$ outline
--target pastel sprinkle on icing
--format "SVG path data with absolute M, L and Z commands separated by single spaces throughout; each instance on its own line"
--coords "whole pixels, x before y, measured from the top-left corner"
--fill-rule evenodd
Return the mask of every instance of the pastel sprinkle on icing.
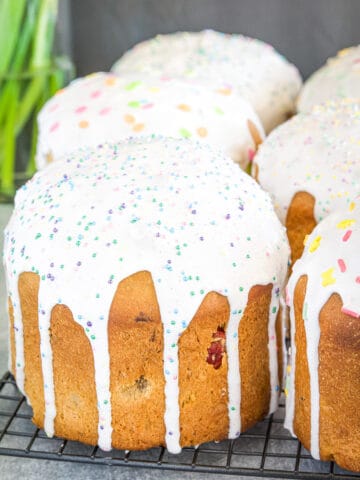
M 144 130 L 145 126 L 144 124 L 140 123 L 136 124 L 135 124 L 133 128 L 133 131 L 138 132 L 140 132 Z
M 45 104 L 38 116 L 39 132 L 36 159 L 38 170 L 47 166 L 47 156 L 50 151 L 53 161 L 72 151 L 85 146 L 96 146 L 104 142 L 114 142 L 121 141 L 133 136 L 146 135 L 144 136 L 159 135 L 176 138 L 192 138 L 211 145 L 222 150 L 245 170 L 250 160 L 248 154 L 249 148 L 255 152 L 265 135 L 263 128 L 251 104 L 234 91 L 231 95 L 226 96 L 219 94 L 211 84 L 197 84 L 189 79 L 165 78 L 153 78 L 142 74 L 127 73 L 120 77 L 107 73 L 97 73 L 74 81 L 65 88 L 61 97 L 55 96 Z M 257 132 L 258 136 L 254 137 L 252 130 Z M 217 112 L 221 110 L 222 116 Z
M 88 128 L 89 124 L 90 123 L 86 120 L 81 120 L 78 125 L 80 126 L 78 127 L 85 129 L 83 128 Z
M 124 119 L 126 123 L 130 123 L 131 124 L 135 122 L 135 118 L 134 116 L 130 114 L 126 114 L 125 116 L 124 114 Z
M 360 313 L 353 311 L 349 309 L 343 307 L 341 310 L 343 314 L 344 312 L 347 315 L 351 316 L 355 318 L 360 318 Z
M 334 284 L 336 281 L 335 277 L 333 276 L 334 272 L 334 268 L 332 267 L 327 270 L 321 273 L 322 280 L 321 284 L 325 287 Z
M 338 261 L 337 261 L 341 272 L 344 273 L 346 270 L 346 265 L 343 259 L 338 259 Z
M 108 76 L 110 77 L 106 78 L 105 83 L 107 86 L 114 86 L 116 82 L 116 77 L 114 76 Z
M 180 132 L 181 137 L 185 138 L 187 139 L 191 137 L 191 132 L 185 128 L 180 128 L 179 132 Z
M 204 127 L 199 127 L 197 130 L 198 135 L 203 138 L 207 137 L 208 133 L 207 129 Z
M 312 242 L 309 248 L 309 252 L 312 253 L 316 251 L 319 248 L 322 238 L 321 236 L 317 236 Z
M 343 243 L 344 242 L 348 241 L 352 233 L 352 230 L 350 230 L 346 231 L 346 232 L 342 238 Z
M 185 111 L 183 112 L 187 112 L 191 111 L 191 107 L 189 105 L 183 104 L 179 104 L 177 108 L 180 110 Z
M 351 226 L 355 223 L 355 220 L 353 219 L 345 219 L 337 224 L 337 228 L 341 229 L 345 229 Z

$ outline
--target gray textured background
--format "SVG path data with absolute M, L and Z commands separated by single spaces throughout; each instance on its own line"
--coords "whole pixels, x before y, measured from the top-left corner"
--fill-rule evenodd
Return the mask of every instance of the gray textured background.
M 302 73 L 306 77 L 324 63 L 325 59 L 344 47 L 360 43 L 360 0 L 70 0 L 69 11 L 71 15 L 72 50 L 78 76 L 98 70 L 108 70 L 116 59 L 127 49 L 143 39 L 149 38 L 158 33 L 165 33 L 181 30 L 200 30 L 204 28 L 213 28 L 226 32 L 241 33 L 261 39 L 270 43 L 289 59 L 296 64 Z M 59 0 L 65 4 L 68 0 Z

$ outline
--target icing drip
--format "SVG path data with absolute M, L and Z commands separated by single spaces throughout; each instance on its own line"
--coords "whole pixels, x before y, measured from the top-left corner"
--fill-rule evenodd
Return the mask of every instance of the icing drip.
M 228 388 L 229 410 L 229 438 L 233 439 L 238 437 L 240 435 L 241 427 L 240 407 L 241 403 L 241 380 L 239 364 L 238 335 L 238 330 L 240 317 L 237 311 L 232 309 L 234 305 L 229 298 L 231 313 L 226 332 L 226 344 L 228 360 Z M 243 312 L 245 305 L 242 301 L 240 311 Z
M 282 348 L 282 371 L 281 386 L 286 388 L 286 380 L 288 361 L 288 353 L 286 340 L 289 336 L 288 325 L 288 320 L 287 311 L 288 313 L 286 302 L 284 298 L 284 294 L 280 294 L 281 321 L 281 328 L 282 340 L 281 344 Z
M 117 61 L 111 70 L 121 75 L 129 71 L 145 73 L 160 77 L 165 76 L 171 76 L 181 77 L 216 85 L 218 89 L 228 95 L 234 89 L 252 104 L 267 132 L 288 118 L 288 114 L 294 112 L 296 99 L 302 83 L 298 70 L 281 55 L 275 51 L 273 47 L 258 40 L 240 35 L 230 35 L 210 30 L 205 30 L 201 32 L 179 32 L 167 35 L 159 35 L 154 38 L 138 44 Z
M 49 295 L 48 289 L 41 281 L 39 288 L 39 310 L 38 315 L 39 321 L 40 343 L 40 349 L 44 388 L 45 413 L 44 418 L 44 429 L 48 436 L 52 437 L 54 434 L 54 421 L 56 414 L 55 399 L 53 375 L 52 360 L 52 352 L 50 340 L 50 323 L 52 306 L 53 307 L 56 303 L 51 302 L 52 298 L 47 296 Z
M 295 339 L 294 290 L 299 279 L 302 275 L 307 275 L 307 285 L 303 308 L 303 317 L 306 336 L 308 361 L 310 378 L 311 406 L 311 453 L 316 458 L 320 458 L 319 445 L 319 431 L 320 399 L 318 369 L 319 363 L 318 347 L 320 338 L 320 331 L 319 318 L 321 310 L 333 293 L 337 293 L 341 296 L 343 303 L 342 312 L 355 317 L 360 317 L 360 257 L 359 253 L 360 237 L 360 213 L 359 204 L 360 196 L 355 201 L 351 201 L 347 209 L 338 210 L 330 215 L 318 225 L 307 239 L 305 248 L 302 258 L 295 263 L 288 287 L 288 299 L 290 311 L 292 338 Z M 293 424 L 295 409 L 295 370 L 296 345 L 293 340 L 291 354 L 291 371 L 285 425 L 293 434 Z
M 341 100 L 345 98 L 360 98 L 360 46 L 357 46 L 341 50 L 336 57 L 329 58 L 326 64 L 318 70 L 305 82 L 298 101 L 298 111 L 305 112 L 310 112 L 313 106 L 329 100 Z
M 25 393 L 24 386 L 24 356 L 23 333 L 23 327 L 19 294 L 17 285 L 12 289 L 10 297 L 13 305 L 14 323 L 16 352 L 15 361 L 16 381 L 20 391 L 24 394 Z
M 268 329 L 269 345 L 268 343 L 269 355 L 270 381 L 271 385 L 271 394 L 269 414 L 275 412 L 278 406 L 278 399 L 280 390 L 279 383 L 278 371 L 277 348 L 276 321 L 280 305 L 280 290 L 278 286 L 272 288 L 272 295 L 269 310 L 269 318 Z
M 275 209 L 280 219 L 284 224 L 289 206 L 295 193 L 305 191 L 314 196 L 315 200 L 314 216 L 317 221 L 322 220 L 326 215 L 340 207 L 345 207 L 360 189 L 360 144 L 359 140 L 360 122 L 360 102 L 345 100 L 339 103 L 330 103 L 316 108 L 309 114 L 299 114 L 294 117 L 271 133 L 260 147 L 254 161 L 258 166 L 258 180 L 262 187 L 269 192 L 273 200 Z
M 245 169 L 257 148 L 257 143 L 264 138 L 263 128 L 251 105 L 234 91 L 224 92 L 207 85 L 195 84 L 189 80 L 179 80 L 168 78 L 155 78 L 141 74 L 127 73 L 120 76 L 107 73 L 97 73 L 74 81 L 66 88 L 60 91 L 44 105 L 38 116 L 39 134 L 36 160 L 38 169 L 43 169 L 50 161 L 55 161 L 65 154 L 84 146 L 96 146 L 104 142 L 114 142 L 137 136 L 157 134 L 177 138 L 190 138 L 208 143 L 218 148 L 223 148 L 232 159 Z M 257 137 L 251 131 L 251 124 L 255 130 Z
M 51 354 L 47 331 L 53 306 L 60 303 L 70 307 L 74 318 L 84 329 L 93 349 L 99 420 L 99 446 L 104 449 L 111 448 L 111 401 L 109 389 L 109 361 L 107 337 L 107 324 L 110 306 L 119 281 L 136 272 L 146 270 L 152 274 L 164 329 L 164 369 L 166 401 L 165 423 L 167 448 L 173 453 L 180 451 L 178 364 L 178 338 L 189 324 L 206 294 L 215 291 L 227 297 L 232 311 L 227 331 L 229 414 L 230 421 L 229 436 L 234 437 L 240 433 L 240 380 L 237 331 L 252 286 L 273 284 L 274 293 L 280 289 L 285 279 L 289 251 L 285 231 L 276 217 L 269 196 L 230 160 L 208 146 L 179 140 L 157 138 L 136 140 L 121 144 L 112 144 L 81 150 L 39 172 L 17 193 L 15 210 L 6 231 L 4 258 L 10 296 L 14 299 L 19 273 L 32 270 L 40 275 L 41 283 L 39 295 L 41 336 L 41 347 L 46 395 L 46 432 L 52 434 L 55 409 Z M 276 342 L 269 342 L 271 378 L 276 378 Z M 278 309 L 279 301 L 276 293 L 271 302 L 272 307 Z M 22 319 L 18 310 L 16 322 Z

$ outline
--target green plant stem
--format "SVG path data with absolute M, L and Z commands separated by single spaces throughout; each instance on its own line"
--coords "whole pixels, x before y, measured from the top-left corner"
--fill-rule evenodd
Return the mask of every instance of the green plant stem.
M 0 77 L 8 71 L 14 51 L 17 47 L 17 42 L 18 38 L 21 34 L 21 23 L 23 19 L 26 8 L 26 0 L 0 0 L 0 44 L 1 48 L 0 61 Z
M 17 75 L 24 67 L 26 56 L 29 52 L 32 41 L 33 33 L 36 23 L 36 15 L 39 1 L 33 1 L 29 3 L 26 13 L 26 17 L 23 25 L 22 30 L 11 66 L 10 75 Z M 5 82 L 2 89 L 0 91 L 0 125 L 2 121 L 8 107 L 6 107 L 9 95 L 9 91 L 11 88 L 11 83 L 18 80 L 9 77 Z
M 15 126 L 15 134 L 18 135 L 26 123 L 30 115 L 33 111 L 38 101 L 41 96 L 44 86 L 46 82 L 46 76 L 43 74 L 38 74 L 31 82 L 26 90 L 24 95 L 21 99 L 20 106 L 18 110 Z
M 30 67 L 32 68 L 45 67 L 50 61 L 54 37 L 57 14 L 58 0 L 42 0 L 40 6 L 35 35 L 34 40 L 32 56 L 30 63 Z
M 48 83 L 46 82 L 40 98 L 33 115 L 34 120 L 33 122 L 31 136 L 31 144 L 28 165 L 27 163 L 26 172 L 27 176 L 31 176 L 36 170 L 36 166 L 35 161 L 37 145 L 38 128 L 38 124 L 36 120 L 37 116 L 43 105 L 49 97 L 53 95 L 52 88 L 51 89 L 52 79 L 55 75 L 54 74 L 50 76 Z
M 4 131 L 4 140 L 3 144 L 4 148 L 3 150 L 4 154 L 1 170 L 2 190 L 6 193 L 12 193 L 14 186 L 14 180 L 15 158 L 16 149 L 15 124 L 16 114 L 18 99 L 19 88 L 18 84 L 14 83 L 11 89 L 11 102 L 10 100 Z

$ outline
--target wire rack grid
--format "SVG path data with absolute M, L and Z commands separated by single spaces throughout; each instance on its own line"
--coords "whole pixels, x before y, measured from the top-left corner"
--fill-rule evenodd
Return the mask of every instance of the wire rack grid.
M 7 372 L 0 381 L 0 455 L 52 460 L 80 463 L 101 464 L 116 467 L 142 467 L 155 469 L 189 471 L 219 474 L 233 474 L 271 478 L 333 480 L 353 480 L 360 479 L 360 474 L 344 471 L 332 462 L 321 462 L 312 459 L 308 451 L 283 428 L 284 407 L 283 402 L 278 411 L 235 440 L 203 444 L 196 448 L 184 448 L 179 455 L 171 455 L 164 447 L 154 448 L 147 451 L 125 451 L 115 450 L 104 452 L 98 448 L 58 438 L 48 438 L 43 430 L 38 429 L 31 421 L 32 412 L 25 399 L 17 389 L 14 378 Z

